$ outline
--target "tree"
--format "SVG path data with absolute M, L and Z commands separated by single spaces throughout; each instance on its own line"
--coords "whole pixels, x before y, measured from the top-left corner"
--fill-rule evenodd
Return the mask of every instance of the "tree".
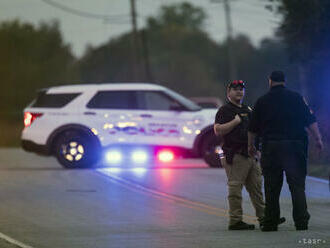
M 160 14 L 157 18 L 151 16 L 148 20 L 148 24 L 149 28 L 154 29 L 166 27 L 170 29 L 184 29 L 188 31 L 201 31 L 203 27 L 206 16 L 205 12 L 201 8 L 195 7 L 190 4 L 186 2 L 182 2 L 184 3 L 165 6 L 161 7 Z
M 329 95 L 325 92 L 329 92 L 330 78 L 329 64 L 330 54 L 330 2 L 322 0 L 270 0 L 270 8 L 283 16 L 283 20 L 278 30 L 277 34 L 286 42 L 291 61 L 298 66 L 300 76 L 301 90 L 304 95 L 310 98 L 311 102 L 315 107 L 320 108 L 328 102 L 324 100 L 329 98 Z M 318 87 L 314 86 L 317 81 Z
M 167 6 L 163 6 L 157 16 L 150 17 L 144 30 L 140 31 L 139 35 L 144 34 L 147 38 L 147 57 L 142 47 L 139 51 L 139 57 L 147 60 L 153 78 L 152 82 L 159 83 L 174 89 L 188 96 L 195 96 L 199 95 L 225 97 L 225 86 L 228 82 L 228 70 L 226 60 L 228 41 L 219 44 L 210 39 L 208 35 L 202 30 L 206 16 L 203 10 L 186 3 Z M 233 48 L 236 52 L 239 78 L 248 81 L 247 102 L 252 105 L 258 96 L 267 90 L 267 77 L 273 68 L 287 67 L 288 61 L 283 43 L 279 41 L 265 40 L 260 47 L 254 47 L 248 37 L 244 35 L 238 35 L 231 40 Z M 80 69 L 83 81 L 112 82 L 129 81 L 133 80 L 130 74 L 130 44 L 131 34 L 127 33 L 99 47 L 90 47 L 79 62 Z M 140 81 L 150 81 L 145 72 L 144 63 L 139 63 Z
M 152 74 L 153 82 L 159 83 L 174 89 L 188 96 L 204 94 L 217 96 L 222 92 L 222 85 L 216 79 L 217 70 L 216 65 L 217 53 L 218 45 L 208 37 L 208 36 L 202 29 L 206 14 L 202 9 L 194 7 L 188 3 L 184 3 L 162 7 L 158 16 L 149 18 L 146 28 L 140 31 L 139 35 L 145 34 L 146 40 L 146 45 L 140 48 L 138 52 L 140 58 L 144 58 L 138 66 L 140 72 L 139 77 L 140 81 L 147 81 L 149 76 L 145 74 L 145 63 L 142 62 L 147 60 Z M 111 81 L 133 81 L 130 72 L 130 49 L 129 51 L 131 34 L 125 34 L 118 38 L 110 41 L 105 45 L 96 48 L 90 47 L 79 63 L 81 68 L 82 78 L 85 81 L 95 80 L 108 82 Z M 147 57 L 144 49 L 148 49 Z
M 64 84 L 73 80 L 76 76 L 73 68 L 73 64 L 75 59 L 71 53 L 70 47 L 63 42 L 59 28 L 58 22 L 42 23 L 37 28 L 30 24 L 15 20 L 6 22 L 0 23 L 0 55 L 1 53 L 0 62 L 1 94 L 0 100 L 1 116 L 2 119 L 8 118 L 12 119 L 20 118 L 22 109 L 36 96 L 36 89 L 43 88 L 56 84 Z

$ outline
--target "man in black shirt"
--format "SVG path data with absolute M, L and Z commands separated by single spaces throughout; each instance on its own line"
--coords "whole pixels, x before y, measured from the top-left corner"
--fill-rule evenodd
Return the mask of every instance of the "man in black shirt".
M 239 230 L 254 229 L 254 225 L 243 222 L 242 217 L 243 213 L 242 208 L 242 187 L 245 186 L 249 194 L 255 209 L 259 222 L 262 222 L 264 214 L 264 204 L 262 192 L 262 183 L 261 170 L 259 165 L 254 157 L 249 157 L 247 147 L 248 138 L 247 134 L 248 130 L 248 122 L 252 109 L 242 103 L 245 91 L 244 92 L 245 85 L 242 80 L 235 80 L 228 85 L 227 90 L 228 103 L 221 107 L 218 111 L 216 115 L 214 127 L 215 134 L 223 136 L 224 142 L 222 148 L 226 157 L 222 160 L 222 164 L 225 168 L 228 180 L 228 194 L 230 221 L 229 222 L 229 230 Z
M 248 148 L 250 156 L 255 154 L 254 139 L 257 133 L 262 139 L 262 146 L 261 165 L 264 177 L 265 197 L 266 204 L 265 213 L 265 222 L 262 231 L 277 231 L 277 220 L 280 215 L 279 199 L 283 181 L 283 172 L 284 170 L 291 193 L 293 208 L 293 217 L 295 224 L 297 230 L 307 230 L 310 216 L 307 210 L 307 206 L 305 192 L 305 182 L 307 171 L 307 158 L 308 138 L 305 128 L 307 128 L 316 139 L 316 143 L 319 149 L 322 151 L 323 145 L 316 121 L 315 117 L 310 110 L 302 97 L 297 93 L 287 89 L 285 86 L 285 77 L 283 72 L 279 71 L 273 71 L 269 78 L 270 91 L 266 94 L 258 99 L 254 107 L 249 126 L 249 134 Z

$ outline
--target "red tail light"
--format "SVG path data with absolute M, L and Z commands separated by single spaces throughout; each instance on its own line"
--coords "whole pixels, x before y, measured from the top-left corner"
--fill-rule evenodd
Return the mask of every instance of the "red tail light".
M 37 113 L 25 112 L 24 115 L 24 125 L 25 127 L 29 127 L 33 122 L 36 118 L 40 117 L 44 114 L 42 113 Z

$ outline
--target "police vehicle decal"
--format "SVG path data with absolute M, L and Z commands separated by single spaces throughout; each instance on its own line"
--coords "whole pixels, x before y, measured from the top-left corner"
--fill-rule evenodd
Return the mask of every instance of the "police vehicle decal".
M 174 137 L 178 137 L 180 136 L 180 132 L 179 128 L 177 124 L 157 123 L 150 123 L 145 126 L 139 126 L 135 123 L 129 123 L 128 125 L 124 125 L 121 123 L 117 123 L 116 125 L 110 124 L 104 125 L 107 126 L 105 127 L 111 129 L 107 132 L 112 135 L 121 135 L 119 134 L 128 135 L 134 135 L 153 136 Z

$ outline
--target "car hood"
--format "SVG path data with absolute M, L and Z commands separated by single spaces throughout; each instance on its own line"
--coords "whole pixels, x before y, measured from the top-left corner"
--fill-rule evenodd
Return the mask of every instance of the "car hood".
M 193 118 L 195 123 L 205 127 L 214 124 L 215 116 L 218 110 L 216 109 L 202 109 L 195 114 Z

